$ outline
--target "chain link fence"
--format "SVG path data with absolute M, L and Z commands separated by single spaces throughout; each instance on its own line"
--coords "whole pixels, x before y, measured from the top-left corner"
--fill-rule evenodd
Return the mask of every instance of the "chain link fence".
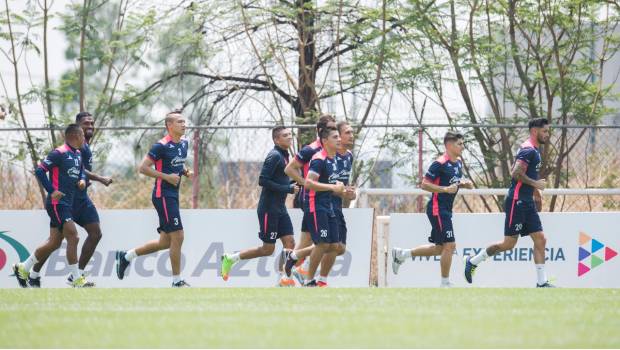
M 466 167 L 466 175 L 474 181 L 479 188 L 505 188 L 511 180 L 506 167 L 511 165 L 517 148 L 527 137 L 527 128 L 521 126 L 427 125 L 393 124 L 389 125 L 373 125 L 362 128 L 356 140 L 354 178 L 358 186 L 372 188 L 406 188 L 417 187 L 426 169 L 443 149 L 441 139 L 447 130 L 457 130 L 466 136 L 466 148 L 463 157 Z M 232 126 L 189 129 L 186 135 L 190 142 L 190 150 L 186 164 L 196 172 L 195 179 L 183 179 L 180 204 L 182 208 L 255 208 L 259 197 L 258 177 L 264 157 L 273 146 L 268 126 Z M 584 127 L 553 128 L 550 142 L 543 151 L 546 162 L 542 170 L 552 188 L 620 188 L 620 156 L 617 149 L 620 144 L 620 126 L 588 126 Z M 89 194 L 99 208 L 117 209 L 130 208 L 151 208 L 151 193 L 154 180 L 138 174 L 137 167 L 151 146 L 165 134 L 163 128 L 147 127 L 103 128 L 98 130 L 92 143 L 94 172 L 114 178 L 114 183 L 108 187 L 95 183 L 90 186 Z M 21 129 L 0 129 L 1 154 L 0 159 L 0 209 L 25 209 L 42 208 L 42 196 L 34 175 L 25 131 Z M 544 210 L 561 211 L 607 211 L 620 209 L 620 198 L 616 196 L 559 196 L 545 198 Z M 381 215 L 393 212 L 417 212 L 426 204 L 428 196 L 380 196 L 371 198 L 369 202 Z M 455 212 L 492 212 L 502 210 L 503 196 L 458 196 L 455 205 Z M 52 130 L 42 128 L 28 130 L 40 161 L 51 148 Z M 55 131 L 56 140 L 62 139 L 59 131 Z

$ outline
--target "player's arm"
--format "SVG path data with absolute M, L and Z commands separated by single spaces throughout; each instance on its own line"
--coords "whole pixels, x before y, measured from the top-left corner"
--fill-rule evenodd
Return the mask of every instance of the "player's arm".
M 281 159 L 280 156 L 274 153 L 270 153 L 264 162 L 259 176 L 259 185 L 270 190 L 277 192 L 290 193 L 294 193 L 295 185 L 293 184 L 280 184 L 273 180 L 274 175 L 278 165 Z
M 441 186 L 433 183 L 433 181 L 437 179 L 441 170 L 441 163 L 434 161 L 431 165 L 427 171 L 423 180 L 420 187 L 424 190 L 429 192 L 436 193 L 448 193 L 455 194 L 458 190 L 458 184 L 452 184 L 449 186 Z
M 86 176 L 90 181 L 94 181 L 99 182 L 105 185 L 105 186 L 109 186 L 113 181 L 114 180 L 110 177 L 105 177 L 90 171 L 85 168 L 84 167 L 84 172 Z
M 309 170 L 305 183 L 305 188 L 309 190 L 313 190 L 317 192 L 324 192 L 331 191 L 335 194 L 342 193 L 344 190 L 344 184 L 338 180 L 335 184 L 327 184 L 319 182 L 319 174 Z
M 303 165 L 297 158 L 294 158 L 293 161 L 290 161 L 285 168 L 284 172 L 290 178 L 294 181 L 301 186 L 305 186 L 305 179 L 301 176 L 301 172 Z
M 149 157 L 151 156 L 146 156 L 143 160 L 139 167 L 139 173 L 149 177 L 155 178 L 159 178 L 173 185 L 177 186 L 180 180 L 179 175 L 175 174 L 166 174 L 159 171 L 153 168 L 155 162 Z
M 523 183 L 531 186 L 537 189 L 542 190 L 546 187 L 546 180 L 543 179 L 539 180 L 535 180 L 527 176 L 526 172 L 528 164 L 523 160 L 517 159 L 512 169 L 511 174 L 512 178 L 517 181 L 521 181 Z
M 50 194 L 53 199 L 60 199 L 65 194 L 55 189 L 52 184 L 46 175 L 50 168 L 54 166 L 58 166 L 60 159 L 60 154 L 56 151 L 52 151 L 37 167 L 35 170 L 35 175 L 39 182 L 41 184 L 48 194 Z

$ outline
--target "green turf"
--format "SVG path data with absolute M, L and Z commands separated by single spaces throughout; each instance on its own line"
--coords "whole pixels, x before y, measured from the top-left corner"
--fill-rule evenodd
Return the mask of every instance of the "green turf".
M 321 347 L 620 347 L 620 290 L 606 289 L 391 289 L 368 288 L 364 289 L 207 289 L 54 289 L 0 290 L 0 347 Z

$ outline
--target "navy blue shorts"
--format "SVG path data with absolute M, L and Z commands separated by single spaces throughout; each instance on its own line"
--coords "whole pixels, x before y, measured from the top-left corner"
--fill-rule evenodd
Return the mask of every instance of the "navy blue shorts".
M 534 201 L 520 200 L 515 200 L 511 197 L 507 197 L 505 203 L 505 225 L 504 236 L 512 236 L 516 235 L 527 236 L 532 233 L 543 230 L 539 215 L 535 205 Z
M 272 213 L 257 211 L 260 229 L 259 234 L 259 238 L 266 243 L 274 244 L 276 240 L 289 235 L 293 235 L 293 226 L 288 212 L 284 210 L 285 211 Z
M 325 243 L 339 243 L 338 221 L 335 214 L 331 212 L 323 210 L 312 212 L 308 210 L 306 215 L 308 220 L 307 224 L 310 230 L 311 237 L 314 244 Z
M 64 223 L 69 221 L 73 221 L 72 213 L 72 209 L 67 205 L 59 203 L 57 204 L 53 204 L 47 201 L 45 206 L 47 213 L 50 218 L 50 227 L 57 228 L 62 231 Z
M 445 211 L 440 210 L 438 215 L 433 215 L 432 208 L 427 208 L 427 217 L 428 217 L 432 227 L 431 234 L 428 238 L 428 241 L 437 245 L 441 245 L 444 243 L 455 242 L 454 232 L 452 222 L 452 216 L 451 212 Z
M 177 197 L 165 197 L 163 196 L 159 198 L 153 197 L 152 200 L 159 218 L 159 226 L 156 231 L 160 232 L 169 233 L 181 230 L 183 229 L 180 214 L 179 203 Z
M 338 229 L 339 239 L 340 243 L 346 245 L 347 235 L 347 228 L 345 219 L 342 211 L 340 210 L 335 210 L 336 218 L 338 222 Z
M 84 227 L 89 224 L 97 223 L 101 222 L 100 221 L 97 210 L 95 206 L 88 196 L 84 198 L 74 198 L 74 201 L 72 211 L 73 220 L 79 225 Z

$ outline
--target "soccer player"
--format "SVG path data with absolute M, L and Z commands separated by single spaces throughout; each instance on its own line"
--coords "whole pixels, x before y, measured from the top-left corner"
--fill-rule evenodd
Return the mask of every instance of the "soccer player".
M 319 119 L 316 126 L 317 138 L 315 141 L 301 148 L 296 155 L 293 161 L 288 163 L 285 169 L 285 173 L 301 187 L 299 192 L 296 197 L 296 203 L 304 212 L 304 217 L 301 226 L 301 236 L 299 241 L 296 245 L 295 250 L 299 250 L 305 248 L 309 248 L 308 253 L 312 248 L 312 242 L 309 229 L 306 225 L 307 220 L 306 215 L 306 209 L 308 205 L 306 198 L 306 191 L 304 186 L 310 162 L 315 153 L 319 152 L 322 148 L 320 137 L 318 136 L 321 130 L 327 127 L 334 128 L 336 124 L 334 117 L 328 114 L 324 114 Z M 299 272 L 306 276 L 308 271 L 300 267 Z M 305 263 L 308 264 L 307 258 Z
M 334 212 L 332 194 L 341 195 L 345 192 L 345 185 L 336 179 L 337 166 L 335 157 L 337 150 L 340 146 L 340 137 L 337 129 L 328 127 L 321 130 L 319 134 L 323 148 L 312 157 L 305 183 L 308 206 L 305 212 L 306 226 L 310 229 L 310 233 L 314 246 L 310 255 L 310 261 L 307 280 L 303 284 L 307 287 L 326 286 L 326 282 L 321 275 L 317 282 L 314 278 L 316 271 L 324 255 L 336 255 L 339 247 L 338 221 Z M 330 270 L 322 271 L 327 276 Z
M 26 288 L 31 269 L 38 261 L 46 258 L 61 245 L 63 238 L 67 240 L 66 254 L 70 272 L 69 284 L 74 287 L 84 287 L 87 282 L 84 276 L 79 272 L 77 252 L 79 237 L 72 216 L 72 208 L 75 194 L 78 189 L 85 189 L 86 183 L 83 171 L 80 149 L 84 142 L 84 132 L 78 124 L 70 124 L 65 130 L 65 144 L 51 151 L 35 170 L 35 175 L 48 194 L 46 200 L 45 206 L 50 219 L 50 235 L 47 241 L 36 249 L 25 261 L 13 265 L 13 271 L 20 286 Z M 49 178 L 45 175 L 49 171 Z
M 463 166 L 460 158 L 464 148 L 463 135 L 448 130 L 444 137 L 445 154 L 432 163 L 425 175 L 420 188 L 433 193 L 427 205 L 426 213 L 432 227 L 428 241 L 432 244 L 422 245 L 412 249 L 392 248 L 392 265 L 393 273 L 397 274 L 400 266 L 409 258 L 413 258 L 417 256 L 440 256 L 441 278 L 441 287 L 451 287 L 449 276 L 453 253 L 456 247 L 452 220 L 452 211 L 454 199 L 459 188 L 473 188 L 473 182 L 463 178 Z
M 354 145 L 353 128 L 345 121 L 337 123 L 336 127 L 340 135 L 341 140 L 340 145 L 335 155 L 336 165 L 337 163 L 336 179 L 345 185 L 345 192 L 341 195 L 332 195 L 334 212 L 338 222 L 339 242 L 338 249 L 333 253 L 324 255 L 321 261 L 320 281 L 318 284 L 323 287 L 327 287 L 327 275 L 333 266 L 336 256 L 340 256 L 346 252 L 346 246 L 347 228 L 345 219 L 342 210 L 343 204 L 343 200 L 352 200 L 356 198 L 355 188 L 348 185 L 352 168 L 353 158 L 351 150 Z M 306 258 L 312 251 L 313 246 L 311 246 L 300 250 L 291 252 L 288 256 L 285 267 L 285 272 L 289 277 L 292 273 L 301 284 L 303 282 L 304 277 L 295 266 L 298 260 Z
M 512 181 L 505 202 L 505 215 L 504 240 L 493 244 L 482 250 L 475 256 L 466 257 L 464 273 L 468 283 L 472 283 L 476 268 L 487 258 L 504 251 L 513 249 L 517 242 L 519 236 L 530 236 L 534 245 L 534 258 L 537 274 L 537 287 L 546 288 L 556 287 L 547 280 L 545 269 L 545 252 L 546 240 L 537 209 L 537 204 L 540 200 L 540 193 L 546 186 L 546 179 L 539 179 L 539 172 L 541 164 L 541 156 L 539 150 L 539 146 L 546 143 L 549 139 L 549 127 L 548 120 L 544 118 L 537 118 L 529 121 L 528 125 L 530 136 L 528 140 L 522 144 L 517 153 L 516 160 L 511 173 Z
M 81 112 L 76 115 L 75 121 L 82 129 L 86 140 L 80 150 L 82 161 L 83 170 L 86 176 L 86 188 L 77 190 L 73 202 L 72 216 L 74 222 L 84 228 L 87 233 L 87 237 L 82 247 L 81 253 L 79 258 L 78 267 L 80 275 L 84 275 L 84 270 L 93 255 L 102 236 L 97 210 L 87 193 L 87 189 L 89 185 L 89 180 L 100 182 L 108 187 L 113 181 L 110 177 L 105 177 L 92 172 L 92 153 L 89 146 L 91 140 L 94 134 L 94 117 L 88 112 Z M 30 273 L 28 281 L 29 286 L 35 288 L 41 288 L 40 270 L 49 256 L 45 256 L 36 263 Z M 88 280 L 83 287 L 93 287 L 96 285 Z
M 281 240 L 284 249 L 291 250 L 295 247 L 292 224 L 285 203 L 288 194 L 297 194 L 300 188 L 294 184 L 291 184 L 290 179 L 283 171 L 289 162 L 289 150 L 292 140 L 292 131 L 282 126 L 278 126 L 272 129 L 272 139 L 275 144 L 274 148 L 269 152 L 264 162 L 259 178 L 259 184 L 262 188 L 257 210 L 259 225 L 259 239 L 263 242 L 262 246 L 244 250 L 233 254 L 226 254 L 222 256 L 221 270 L 222 278 L 226 281 L 233 265 L 240 260 L 246 260 L 273 254 L 277 239 Z M 281 278 L 278 286 L 287 287 L 295 286 L 295 282 L 281 273 L 282 265 L 279 265 Z
M 156 179 L 152 195 L 152 202 L 159 217 L 159 226 L 157 230 L 159 234 L 159 239 L 150 241 L 142 246 L 126 251 L 116 251 L 116 265 L 117 277 L 122 280 L 131 261 L 139 256 L 150 254 L 165 249 L 169 249 L 173 278 L 172 287 L 190 287 L 180 276 L 181 264 L 181 249 L 184 237 L 184 233 L 179 208 L 179 189 L 182 176 L 191 177 L 191 172 L 184 166 L 188 151 L 188 141 L 182 137 L 185 133 L 185 119 L 178 109 L 167 114 L 165 120 L 165 125 L 167 129 L 167 135 L 158 142 L 154 144 L 142 162 L 139 168 L 140 173 Z

